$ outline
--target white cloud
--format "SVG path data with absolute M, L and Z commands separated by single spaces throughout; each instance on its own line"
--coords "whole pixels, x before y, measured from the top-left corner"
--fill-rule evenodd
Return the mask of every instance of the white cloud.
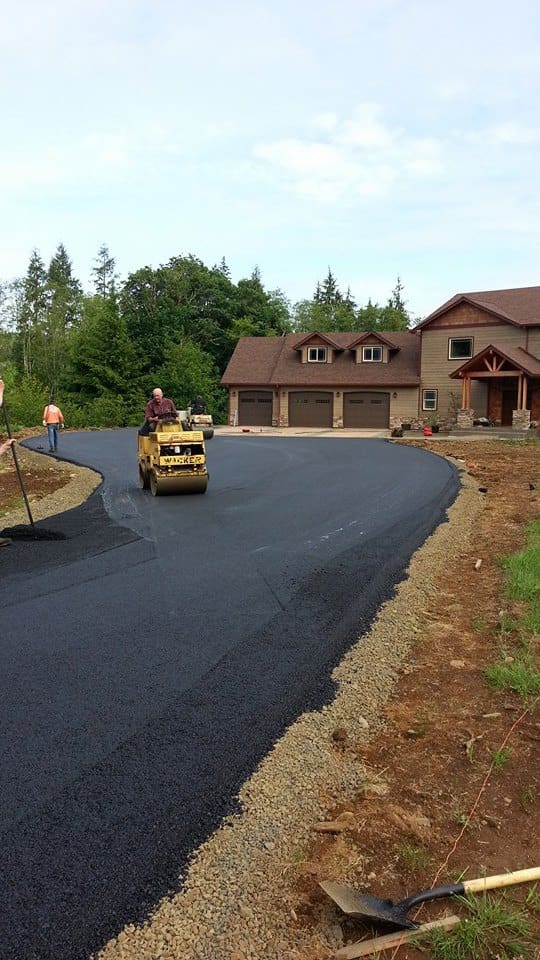
M 359 106 L 350 119 L 327 123 L 325 140 L 290 139 L 258 144 L 253 149 L 254 157 L 266 163 L 269 171 L 273 170 L 298 193 L 318 198 L 323 202 L 345 196 L 366 198 L 387 196 L 394 184 L 409 178 L 437 178 L 444 172 L 445 164 L 442 144 L 434 137 L 421 138 L 407 134 L 404 130 L 389 126 L 380 118 L 381 110 L 376 104 L 364 104 Z
M 426 137 L 412 140 L 403 150 L 404 166 L 407 171 L 414 176 L 430 178 L 436 178 L 444 174 L 445 166 L 444 147 L 440 141 L 430 137 Z
M 334 129 L 338 123 L 338 117 L 336 113 L 328 112 L 316 116 L 313 120 L 313 126 L 324 131 L 330 131 Z
M 540 141 L 540 129 L 530 127 L 522 126 L 516 123 L 509 122 L 499 124 L 492 127 L 485 131 L 485 135 L 490 142 L 497 144 L 507 144 L 526 145 Z
M 381 110 L 377 104 L 363 104 L 355 112 L 354 118 L 343 123 L 335 136 L 336 142 L 348 146 L 362 148 L 382 148 L 389 147 L 397 141 L 400 135 L 398 130 L 393 130 L 385 125 L 379 118 Z
M 462 100 L 470 95 L 470 88 L 468 84 L 459 80 L 453 79 L 436 85 L 434 89 L 435 94 L 439 96 L 443 100 L 451 101 Z
M 395 178 L 395 172 L 390 165 L 367 158 L 357 157 L 336 144 L 289 139 L 256 146 L 254 150 L 255 157 L 263 160 L 287 178 L 295 190 L 301 194 L 325 201 L 332 201 L 345 194 L 356 197 L 368 197 L 384 194 Z
M 59 145 L 51 144 L 43 145 L 29 158 L 26 153 L 21 152 L 0 158 L 0 182 L 4 188 L 14 191 L 30 189 L 36 186 L 51 186 L 59 185 L 66 187 L 104 180 L 109 181 L 125 174 L 131 163 L 131 152 L 126 138 L 121 135 L 95 132 Z

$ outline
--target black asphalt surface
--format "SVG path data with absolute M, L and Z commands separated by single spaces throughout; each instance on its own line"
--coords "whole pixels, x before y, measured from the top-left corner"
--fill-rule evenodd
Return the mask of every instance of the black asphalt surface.
M 154 498 L 138 489 L 135 430 L 61 434 L 61 455 L 100 470 L 105 484 L 82 507 L 46 521 L 41 525 L 67 534 L 66 541 L 16 542 L 0 551 L 0 655 L 1 783 L 0 954 L 2 960 L 83 960 L 130 921 L 141 921 L 164 895 L 175 889 L 190 852 L 234 809 L 237 790 L 289 724 L 304 710 L 319 708 L 334 695 L 330 672 L 404 575 L 411 555 L 443 518 L 459 487 L 457 472 L 446 461 L 423 451 L 376 440 L 217 436 L 207 444 L 210 478 L 207 495 Z

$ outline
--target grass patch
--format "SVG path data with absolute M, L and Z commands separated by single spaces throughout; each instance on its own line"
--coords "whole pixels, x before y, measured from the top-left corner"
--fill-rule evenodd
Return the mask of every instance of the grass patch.
M 540 600 L 535 598 L 532 602 L 529 610 L 522 619 L 522 624 L 525 630 L 532 634 L 540 635 Z
M 494 630 L 495 634 L 506 638 L 508 635 L 513 633 L 517 630 L 518 624 L 515 618 L 511 614 L 505 611 L 501 614 L 498 627 Z
M 524 812 L 530 812 L 530 808 L 534 805 L 536 798 L 536 788 L 532 785 L 521 788 L 519 797 L 520 805 Z
M 534 884 L 529 890 L 525 899 L 525 905 L 527 909 L 535 913 L 540 913 L 540 893 L 538 889 L 538 885 Z
M 525 698 L 540 694 L 540 674 L 533 661 L 531 656 L 525 653 L 516 657 L 512 663 L 498 662 L 487 666 L 484 672 L 489 684 L 495 689 L 502 690 L 510 690 Z
M 527 525 L 527 544 L 523 550 L 509 557 L 504 557 L 501 562 L 508 575 L 506 594 L 510 599 L 528 601 L 534 605 L 538 605 L 540 601 L 540 520 L 535 520 Z
M 507 748 L 501 748 L 492 752 L 492 762 L 494 770 L 498 770 L 505 766 L 510 758 L 511 754 L 511 749 Z
M 429 864 L 429 856 L 427 851 L 422 847 L 415 846 L 409 843 L 403 843 L 397 850 L 398 858 L 410 872 L 415 872 L 421 869 L 425 869 Z
M 501 564 L 507 573 L 506 596 L 513 600 L 522 602 L 525 608 L 518 620 L 507 612 L 501 614 L 497 633 L 504 642 L 508 642 L 510 633 L 516 635 L 518 649 L 514 656 L 508 656 L 508 650 L 501 650 L 501 661 L 489 665 L 484 671 L 487 681 L 494 689 L 512 691 L 525 699 L 540 695 L 540 673 L 534 647 L 534 637 L 540 636 L 540 520 L 535 520 L 526 526 L 526 545 L 523 550 L 511 556 L 501 558 Z
M 492 960 L 495 956 L 501 960 L 511 960 L 511 958 L 532 956 L 531 925 L 526 915 L 522 910 L 510 908 L 502 898 L 485 896 L 478 899 L 464 900 L 469 915 L 451 932 L 434 931 L 427 940 L 433 960 Z

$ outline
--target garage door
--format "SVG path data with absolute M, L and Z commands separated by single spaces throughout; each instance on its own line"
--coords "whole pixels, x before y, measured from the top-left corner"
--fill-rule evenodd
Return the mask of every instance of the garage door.
M 333 396 L 330 392 L 297 392 L 289 393 L 289 426 L 320 427 L 332 427 L 333 407 Z
M 389 415 L 390 397 L 388 393 L 364 392 L 344 393 L 344 427 L 371 428 L 389 428 Z
M 272 391 L 239 391 L 239 425 L 272 426 Z

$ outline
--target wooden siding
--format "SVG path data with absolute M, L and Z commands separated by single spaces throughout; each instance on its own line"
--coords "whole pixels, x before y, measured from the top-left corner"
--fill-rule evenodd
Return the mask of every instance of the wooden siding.
M 425 328 L 422 333 L 421 383 L 420 389 L 438 389 L 438 407 L 437 412 L 442 419 L 451 415 L 456 404 L 461 408 L 461 380 L 450 380 L 450 374 L 463 365 L 464 360 L 448 360 L 448 342 L 450 337 L 471 337 L 473 341 L 473 353 L 477 354 L 491 343 L 512 346 L 525 346 L 525 330 L 508 324 L 489 326 L 460 326 L 458 333 L 451 329 L 433 329 L 431 325 Z M 471 404 L 477 416 L 487 416 L 487 388 L 485 383 L 472 380 Z M 481 311 L 475 311 L 484 316 Z M 422 396 L 420 392 L 420 406 Z
M 409 422 L 414 420 L 418 415 L 418 392 L 417 388 L 397 388 L 394 390 L 390 390 L 390 413 L 391 421 L 402 422 Z M 398 397 L 393 397 L 395 392 Z
M 453 327 L 466 327 L 473 326 L 477 329 L 479 325 L 500 326 L 507 326 L 507 322 L 494 316 L 494 315 L 469 304 L 460 304 L 447 311 L 424 328 L 422 335 L 432 330 Z
M 530 328 L 528 332 L 528 352 L 535 356 L 535 357 L 540 358 L 540 328 Z

